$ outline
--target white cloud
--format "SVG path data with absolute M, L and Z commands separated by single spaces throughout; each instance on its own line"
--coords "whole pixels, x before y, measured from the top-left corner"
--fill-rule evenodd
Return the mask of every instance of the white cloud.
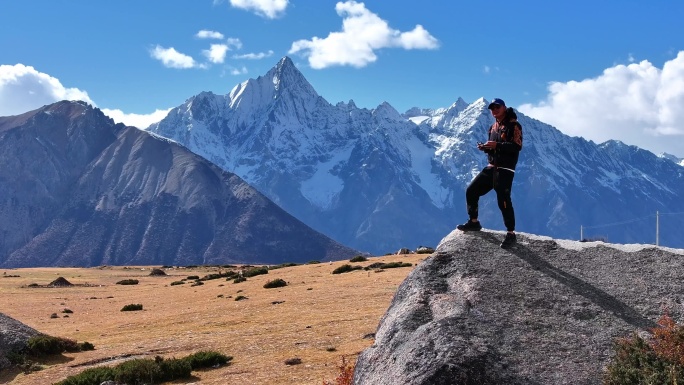
M 168 114 L 171 109 L 162 110 L 156 109 L 152 114 L 127 114 L 120 110 L 116 109 L 102 109 L 103 113 L 113 119 L 117 123 L 122 123 L 128 126 L 132 126 L 143 129 L 147 128 L 152 124 L 161 121 Z
M 222 33 L 214 31 L 206 30 L 200 30 L 196 35 L 197 38 L 204 39 L 223 39 L 224 35 Z
M 628 65 L 618 65 L 604 70 L 602 74 L 596 78 L 564 83 L 554 82 L 549 85 L 547 99 L 537 104 L 526 104 L 519 107 L 520 111 L 527 115 L 555 126 L 565 133 L 574 136 L 581 136 L 599 143 L 612 139 L 619 140 L 625 143 L 638 146 L 656 153 L 665 152 L 684 157 L 681 144 L 684 139 L 684 75 L 684 51 L 680 51 L 675 58 L 663 64 L 663 68 L 659 69 L 646 60 Z
M 272 56 L 275 53 L 271 50 L 267 51 L 269 52 L 263 53 L 251 53 L 240 55 L 234 55 L 233 58 L 236 59 L 240 59 L 257 60 Z
M 208 50 L 203 50 L 202 52 L 208 59 L 210 61 L 215 64 L 224 62 L 228 49 L 229 49 L 227 45 L 223 44 L 211 44 L 210 49 Z
M 271 19 L 279 17 L 283 14 L 288 5 L 289 0 L 230 0 L 230 3 L 233 7 L 255 12 L 257 15 Z
M 169 48 L 164 48 L 158 45 L 150 52 L 152 57 L 156 59 L 161 61 L 165 67 L 171 68 L 186 69 L 190 68 L 199 67 L 199 66 L 192 57 L 181 53 L 175 50 L 173 47 Z
M 228 69 L 231 75 L 240 75 L 247 74 L 248 72 L 247 68 L 244 66 L 241 68 L 229 67 Z
M 293 43 L 289 52 L 290 54 L 302 52 L 306 55 L 312 68 L 320 69 L 336 65 L 350 65 L 356 67 L 363 67 L 377 60 L 376 50 L 384 48 L 425 49 L 435 49 L 439 47 L 439 41 L 428 33 L 421 25 L 417 25 L 412 31 L 403 32 L 390 28 L 387 22 L 368 10 L 363 3 L 351 0 L 344 2 L 337 2 L 336 11 L 343 19 L 342 32 L 332 32 L 325 38 L 314 37 L 310 40 L 300 40 Z
M 242 47 L 242 43 L 239 38 L 228 38 L 227 37 L 226 42 L 229 47 L 233 47 L 236 49 L 241 49 Z
M 95 106 L 97 105 L 89 98 L 87 92 L 74 88 L 65 88 L 59 80 L 47 74 L 39 72 L 32 67 L 21 64 L 14 65 L 0 65 L 0 116 L 9 116 L 21 114 L 61 100 L 80 100 Z M 146 115 L 136 114 L 126 114 L 119 110 L 102 109 L 103 113 L 109 116 L 116 122 L 141 128 L 145 128 L 151 124 L 159 121 L 168 114 L 169 110 L 157 110 L 151 114 Z
M 95 105 L 86 92 L 76 88 L 65 88 L 59 80 L 47 74 L 39 72 L 32 67 L 21 64 L 14 65 L 0 65 L 0 116 L 17 115 L 62 100 L 81 100 Z

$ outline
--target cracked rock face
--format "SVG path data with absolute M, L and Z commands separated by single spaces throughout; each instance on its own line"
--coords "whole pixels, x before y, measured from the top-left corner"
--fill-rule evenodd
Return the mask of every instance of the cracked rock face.
M 678 251 L 643 247 L 639 250 L 627 250 L 617 245 L 556 240 L 518 233 L 519 245 L 509 251 L 498 248 L 504 233 L 486 231 L 475 233 L 454 231 L 442 240 L 435 253 L 420 264 L 401 285 L 378 327 L 374 344 L 363 352 L 357 361 L 354 379 L 355 385 L 513 384 L 600 384 L 604 368 L 610 362 L 614 339 L 650 330 L 666 308 L 677 322 L 682 320 L 684 290 L 680 284 L 684 271 Z

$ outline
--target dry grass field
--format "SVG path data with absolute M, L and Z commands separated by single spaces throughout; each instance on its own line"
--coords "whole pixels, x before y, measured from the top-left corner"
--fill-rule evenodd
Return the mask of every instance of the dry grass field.
M 414 267 L 405 267 L 382 270 L 358 270 L 341 274 L 331 274 L 332 270 L 350 261 L 338 261 L 333 263 L 311 264 L 276 269 L 237 284 L 224 278 L 204 281 L 204 285 L 192 286 L 192 279 L 181 285 L 170 284 L 193 275 L 203 276 L 219 272 L 219 267 L 175 268 L 165 270 L 167 276 L 150 276 L 151 267 L 43 268 L 2 270 L 0 278 L 0 311 L 46 334 L 94 344 L 96 350 L 64 355 L 46 363 L 43 370 L 26 375 L 16 372 L 0 374 L 0 383 L 18 385 L 49 385 L 94 365 L 114 365 L 127 358 L 183 357 L 200 350 L 211 350 L 234 357 L 230 365 L 205 371 L 193 371 L 193 379 L 174 383 L 191 384 L 320 384 L 335 379 L 342 357 L 353 363 L 358 354 L 373 342 L 372 337 L 398 286 Z M 429 255 L 412 255 L 374 257 L 355 265 L 367 266 L 375 262 L 408 262 L 415 265 Z M 60 276 L 75 286 L 59 288 L 27 287 L 31 284 L 46 285 Z M 277 278 L 285 280 L 289 286 L 269 289 L 262 287 L 266 282 Z M 126 304 L 143 304 L 143 311 L 120 311 Z M 123 279 L 138 279 L 138 285 L 116 285 Z M 291 358 L 301 358 L 301 365 L 286 365 L 284 361 Z M 235 301 L 238 295 L 246 296 L 246 300 Z M 74 313 L 62 313 L 67 308 Z

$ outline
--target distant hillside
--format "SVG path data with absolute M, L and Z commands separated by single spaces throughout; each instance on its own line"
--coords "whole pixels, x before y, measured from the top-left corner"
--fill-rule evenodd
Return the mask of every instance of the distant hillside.
M 174 265 L 239 263 L 274 263 L 337 259 L 352 255 L 356 252 L 313 230 L 285 212 L 234 174 L 224 171 L 181 146 L 132 127 L 116 125 L 99 110 L 81 102 L 59 102 L 22 115 L 0 118 L 0 212 L 0 267 L 32 266 L 82 266 L 135 264 L 140 265 L 163 264 Z

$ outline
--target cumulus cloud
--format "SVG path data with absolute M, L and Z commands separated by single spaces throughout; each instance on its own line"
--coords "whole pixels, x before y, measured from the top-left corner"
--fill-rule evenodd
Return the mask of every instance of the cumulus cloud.
M 176 51 L 173 47 L 169 48 L 165 48 L 158 45 L 150 51 L 151 56 L 156 59 L 161 61 L 165 67 L 171 68 L 184 69 L 200 67 L 193 58 L 189 56 Z
M 156 109 L 152 114 L 127 114 L 118 109 L 102 109 L 103 113 L 113 119 L 117 123 L 122 123 L 128 126 L 132 126 L 143 129 L 147 128 L 152 124 L 160 121 L 165 117 L 166 117 L 171 109 L 162 110 Z
M 257 60 L 272 56 L 275 53 L 271 50 L 267 51 L 269 52 L 263 53 L 251 53 L 239 55 L 234 55 L 233 58 L 236 59 L 240 59 Z
M 0 116 L 7 116 L 20 114 L 62 100 L 81 100 L 95 105 L 86 92 L 76 88 L 68 88 L 63 86 L 59 80 L 47 74 L 39 72 L 33 67 L 20 64 L 14 65 L 0 65 Z
M 336 11 L 343 19 L 342 32 L 331 32 L 326 38 L 314 37 L 310 40 L 300 40 L 293 43 L 288 53 L 292 54 L 301 52 L 307 57 L 312 68 L 319 69 L 337 65 L 350 65 L 356 67 L 363 67 L 378 60 L 374 51 L 385 48 L 421 49 L 437 49 L 440 42 L 419 24 L 411 31 L 403 32 L 390 28 L 387 22 L 368 10 L 363 3 L 350 0 L 345 2 L 337 2 Z
M 201 51 L 207 58 L 211 62 L 215 64 L 222 63 L 224 62 L 227 52 L 229 48 L 226 44 L 211 44 L 210 49 Z
M 230 0 L 230 3 L 233 7 L 253 12 L 262 17 L 273 19 L 277 18 L 283 15 L 288 5 L 289 0 Z
M 664 63 L 663 68 L 659 69 L 646 60 L 628 65 L 617 65 L 607 69 L 598 77 L 579 81 L 561 82 L 553 82 L 548 86 L 549 94 L 545 100 L 537 104 L 526 104 L 519 107 L 520 112 L 554 126 L 569 135 L 583 137 L 599 143 L 612 139 L 644 148 L 656 153 L 666 152 L 679 156 L 684 156 L 681 143 L 684 138 L 684 127 L 681 123 L 684 118 L 684 51 L 680 51 L 675 58 Z
M 79 100 L 84 101 L 92 105 L 97 106 L 90 98 L 86 92 L 76 88 L 65 88 L 57 78 L 38 71 L 33 67 L 20 64 L 14 65 L 0 65 L 0 116 L 9 116 L 21 114 L 61 100 Z M 102 109 L 103 113 L 112 118 L 115 122 L 142 128 L 146 128 L 151 124 L 159 121 L 165 117 L 169 110 L 157 110 L 151 114 L 146 115 L 140 114 L 126 114 L 119 110 Z
M 204 39 L 219 39 L 219 40 L 224 38 L 223 34 L 219 32 L 207 30 L 200 30 L 196 35 L 197 38 Z

